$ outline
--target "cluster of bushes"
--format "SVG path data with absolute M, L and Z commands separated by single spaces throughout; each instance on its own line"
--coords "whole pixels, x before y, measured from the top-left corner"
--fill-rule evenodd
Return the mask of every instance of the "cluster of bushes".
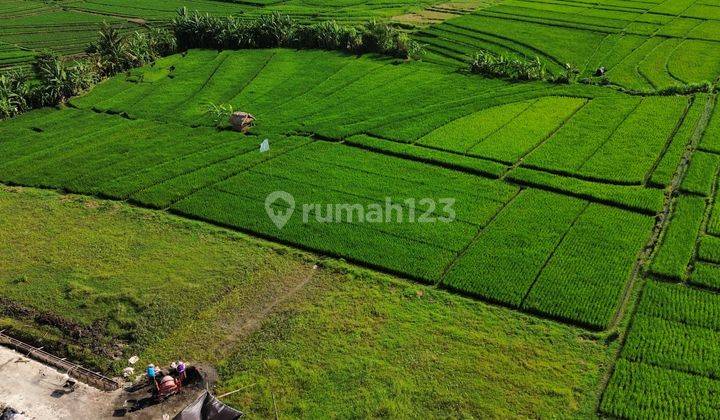
M 371 21 L 361 27 L 343 26 L 334 21 L 328 21 L 310 25 L 304 25 L 294 21 L 291 17 L 276 12 L 250 20 L 244 20 L 234 17 L 215 17 L 195 11 L 190 13 L 183 7 L 171 24 L 180 49 L 198 48 L 231 49 L 288 47 L 295 48 L 312 48 L 347 51 L 355 54 L 370 53 L 378 53 L 400 58 L 418 57 L 422 52 L 422 47 L 405 33 L 387 24 Z
M 99 34 L 98 40 L 87 49 L 88 56 L 78 60 L 65 60 L 52 53 L 43 53 L 37 56 L 31 73 L 15 71 L 0 75 L 0 119 L 13 117 L 33 108 L 57 105 L 88 90 L 100 80 L 114 75 L 152 62 L 159 57 L 174 53 L 176 49 L 174 34 L 164 29 L 152 28 L 144 32 L 137 32 L 127 35 L 122 34 L 110 25 L 104 25 Z
M 97 81 L 97 75 L 89 62 L 80 60 L 69 62 L 63 60 L 57 55 L 50 53 L 38 55 L 34 66 L 35 74 L 37 78 L 37 82 L 32 89 L 33 97 L 36 105 L 43 106 L 56 105 L 91 88 Z
M 31 78 L 27 73 L 20 71 L 13 71 L 0 76 L 0 119 L 16 116 L 32 108 L 55 105 L 63 102 L 69 98 L 85 91 L 96 83 L 96 77 L 89 64 L 84 61 L 65 61 L 53 54 L 46 53 L 38 56 L 33 67 L 35 77 Z
M 493 78 L 501 78 L 516 81 L 533 81 L 537 80 L 558 83 L 570 83 L 575 81 L 580 73 L 578 69 L 567 63 L 563 72 L 558 75 L 552 75 L 546 68 L 545 64 L 536 56 L 530 60 L 510 55 L 496 53 L 486 50 L 480 50 L 475 56 L 470 65 L 470 72 Z
M 0 119 L 8 118 L 22 113 L 29 109 L 31 105 L 30 100 L 29 102 L 31 89 L 28 78 L 23 72 L 15 71 L 0 75 Z
M 537 56 L 531 60 L 527 60 L 512 56 L 503 54 L 499 54 L 485 50 L 480 50 L 475 56 L 470 65 L 470 72 L 480 74 L 488 77 L 501 78 L 517 81 L 546 80 L 549 75 L 545 66 Z
M 151 28 L 143 33 L 138 31 L 126 36 L 122 34 L 115 28 L 107 24 L 104 24 L 95 43 L 91 44 L 86 51 L 94 61 L 94 66 L 100 77 L 109 77 L 122 72 L 154 62 L 157 58 L 172 54 L 176 51 L 177 45 L 176 39 L 170 31 L 160 28 Z

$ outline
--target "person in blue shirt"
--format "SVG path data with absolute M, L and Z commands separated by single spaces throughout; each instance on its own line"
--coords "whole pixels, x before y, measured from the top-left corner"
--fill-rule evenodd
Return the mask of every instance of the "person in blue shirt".
M 157 388 L 157 382 L 155 378 L 157 374 L 157 371 L 154 365 L 155 364 L 150 364 L 147 366 L 146 373 L 149 381 L 150 381 L 155 384 L 156 388 Z

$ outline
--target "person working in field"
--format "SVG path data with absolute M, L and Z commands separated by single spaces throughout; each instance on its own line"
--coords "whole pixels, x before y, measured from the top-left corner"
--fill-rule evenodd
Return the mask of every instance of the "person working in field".
M 179 360 L 176 368 L 178 375 L 178 377 L 180 384 L 184 383 L 186 376 L 186 367 L 185 363 L 181 360 Z
M 154 364 L 149 364 L 147 367 L 146 372 L 148 379 L 148 381 L 155 385 L 155 388 L 158 389 L 158 385 L 156 377 L 158 373 Z

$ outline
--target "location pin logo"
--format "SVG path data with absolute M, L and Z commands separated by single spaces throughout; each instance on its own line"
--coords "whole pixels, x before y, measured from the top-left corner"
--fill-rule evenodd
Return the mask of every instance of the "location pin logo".
M 281 229 L 286 225 L 293 213 L 295 208 L 295 202 L 294 198 L 290 193 L 283 191 L 274 191 L 267 196 L 265 202 L 265 208 L 269 217 L 278 228 Z M 284 211 L 273 208 L 273 204 L 284 201 L 287 205 L 287 209 Z

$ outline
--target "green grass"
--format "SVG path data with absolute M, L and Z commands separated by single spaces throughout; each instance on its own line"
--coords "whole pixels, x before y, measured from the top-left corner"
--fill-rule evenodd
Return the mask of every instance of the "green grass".
M 114 342 L 124 343 L 128 356 L 159 340 L 214 301 L 229 293 L 242 293 L 251 300 L 272 289 L 274 282 L 283 281 L 282 273 L 302 269 L 302 261 L 279 255 L 245 237 L 160 213 L 136 209 L 123 204 L 49 192 L 2 187 L 0 191 L 0 234 L 2 238 L 0 248 L 2 297 L 39 312 L 34 321 L 71 344 L 90 350 L 100 348 L 97 354 L 84 355 L 83 361 L 108 370 Z M 95 331 L 91 337 L 76 337 L 60 327 L 64 322 Z M 58 317 L 63 321 L 54 326 L 42 314 Z M 20 322 L 32 325 L 34 320 L 23 316 Z
M 603 342 L 589 338 L 583 330 L 532 317 L 405 281 L 394 279 L 324 258 L 321 269 L 311 269 L 317 258 L 229 231 L 120 203 L 31 189 L 0 188 L 0 273 L 2 298 L 59 318 L 98 329 L 110 341 L 125 342 L 124 357 L 139 353 L 142 362 L 166 363 L 180 357 L 193 363 L 208 362 L 219 366 L 219 393 L 255 384 L 225 400 L 253 417 L 273 416 L 302 417 L 331 414 L 343 417 L 437 415 L 478 416 L 591 416 L 600 375 L 609 355 Z M 91 351 L 99 343 L 73 338 L 66 329 L 47 326 L 49 318 L 15 319 L 0 315 L 0 326 L 26 338 L 51 344 L 51 333 L 56 339 L 54 351 L 62 348 L 84 363 L 108 367 L 107 355 Z M 308 275 L 311 280 L 294 294 L 286 294 Z M 257 326 L 247 330 L 248 319 L 257 319 Z M 275 303 L 266 314 L 260 309 Z
M 521 325 L 505 316 L 505 310 L 487 307 L 481 311 L 470 301 L 436 291 L 430 291 L 393 283 L 375 281 L 361 277 L 319 282 L 313 289 L 320 297 L 309 302 L 295 301 L 283 312 L 273 317 L 220 367 L 221 374 L 228 379 L 222 382 L 219 392 L 229 391 L 252 384 L 257 384 L 228 398 L 229 402 L 245 407 L 251 416 L 272 417 L 276 408 L 281 417 L 309 417 L 331 415 L 340 417 L 473 416 L 589 416 L 592 412 L 594 387 L 598 378 L 594 362 L 577 362 L 573 354 L 582 354 L 584 360 L 597 360 L 597 343 L 580 338 L 558 334 L 554 324 L 529 318 Z

